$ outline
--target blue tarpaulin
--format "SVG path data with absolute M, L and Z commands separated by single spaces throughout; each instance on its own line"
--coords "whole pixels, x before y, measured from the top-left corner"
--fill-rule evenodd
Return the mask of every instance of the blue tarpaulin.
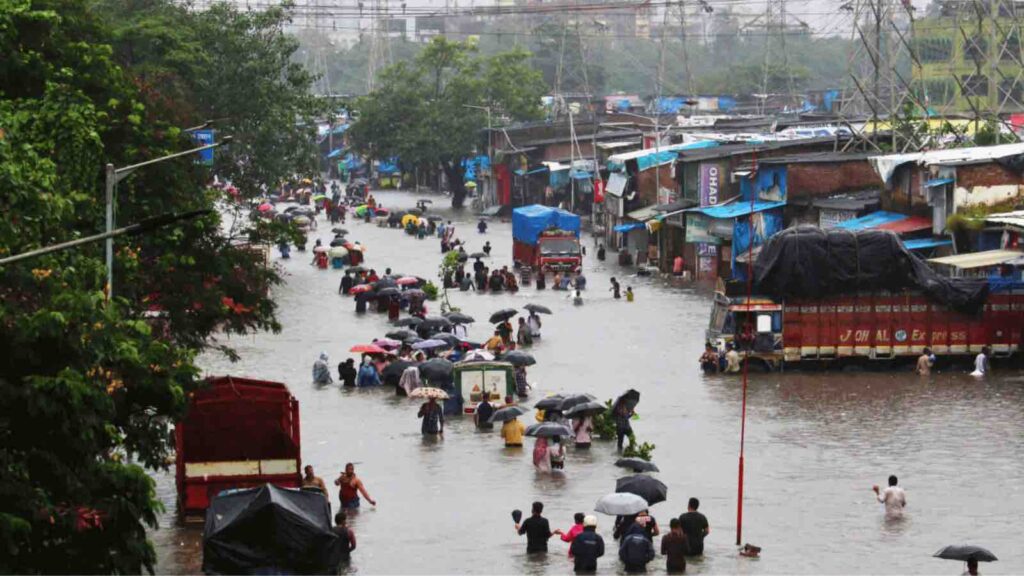
M 769 238 L 783 229 L 783 221 L 782 206 L 786 203 L 763 203 L 767 204 L 779 204 L 772 209 L 766 208 L 752 215 L 748 218 L 740 218 L 735 220 L 733 228 L 732 251 L 732 270 L 734 279 L 745 280 L 747 276 L 747 265 L 737 262 L 736 258 L 740 255 L 749 252 L 752 244 L 755 249 L 763 244 Z M 749 202 L 747 208 L 749 214 Z
M 907 215 L 884 211 L 878 211 L 866 215 L 839 223 L 834 227 L 855 231 L 870 229 L 902 220 L 906 219 Z
M 720 219 L 727 219 L 736 218 L 749 215 L 752 212 L 756 213 L 785 206 L 786 202 L 773 202 L 755 201 L 752 207 L 750 202 L 735 202 L 730 204 L 692 208 L 685 211 L 690 212 L 696 212 L 701 213 L 711 218 Z
M 679 155 L 679 151 L 711 148 L 719 146 L 718 142 L 711 140 L 702 140 L 682 145 L 673 145 L 668 149 L 664 149 L 659 152 L 654 149 L 648 149 L 649 153 L 637 158 L 638 169 L 642 171 L 655 166 L 673 162 Z
M 393 174 L 399 172 L 398 161 L 398 157 L 394 157 L 387 160 L 379 160 L 377 171 L 382 174 Z
M 582 170 L 571 170 L 571 178 L 578 180 L 587 180 L 592 178 L 592 174 L 590 172 Z
M 627 233 L 633 230 L 642 228 L 646 228 L 646 224 L 642 222 L 631 222 L 614 226 L 613 231 L 617 233 Z
M 931 179 L 926 182 L 926 187 L 937 187 L 952 183 L 954 182 L 953 178 L 940 178 L 936 179 Z
M 920 239 L 904 240 L 905 247 L 909 250 L 919 250 L 933 248 L 943 246 L 952 245 L 952 239 L 930 238 Z
M 545 165 L 540 167 L 531 169 L 526 171 L 519 169 L 514 170 L 515 174 L 520 176 L 529 175 L 535 174 L 547 171 L 548 169 Z
M 541 232 L 552 228 L 574 232 L 578 237 L 580 229 L 580 217 L 565 210 L 536 204 L 513 209 L 512 215 L 513 239 L 530 244 L 535 244 Z
M 339 148 L 332 150 L 327 156 L 328 159 L 331 159 L 336 158 L 340 156 L 344 153 L 345 149 L 343 148 Z

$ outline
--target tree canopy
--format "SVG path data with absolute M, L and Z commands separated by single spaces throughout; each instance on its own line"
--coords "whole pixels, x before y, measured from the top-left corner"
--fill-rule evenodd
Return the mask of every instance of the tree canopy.
M 504 122 L 534 119 L 541 116 L 540 99 L 546 90 L 542 75 L 529 66 L 529 53 L 519 49 L 487 57 L 479 56 L 473 43 L 451 41 L 438 36 L 411 61 L 396 64 L 382 71 L 377 90 L 357 102 L 358 120 L 350 131 L 350 136 L 357 149 L 373 158 L 398 157 L 404 167 L 440 168 L 446 175 L 453 192 L 453 206 L 461 207 L 465 196 L 462 161 L 477 151 L 483 150 L 480 126 L 487 126 L 487 108 L 494 127 Z
M 165 467 L 171 452 L 170 425 L 184 414 L 189 393 L 199 385 L 195 358 L 202 349 L 220 345 L 214 336 L 279 329 L 269 289 L 281 279 L 257 247 L 245 242 L 264 233 L 258 226 L 244 224 L 234 239 L 223 233 L 220 211 L 115 243 L 115 297 L 106 299 L 103 244 L 86 245 L 0 268 L 0 446 L 0 572 L 120 573 L 152 570 L 157 558 L 145 535 L 161 508 L 146 470 Z M 288 13 L 278 10 L 242 14 L 224 5 L 193 14 L 162 0 L 132 2 L 130 7 L 69 0 L 0 0 L 0 185 L 0 257 L 97 233 L 104 228 L 104 165 L 126 166 L 196 146 L 184 128 L 221 115 L 216 128 L 237 138 L 230 148 L 218 149 L 216 170 L 240 184 L 243 194 L 253 196 L 302 169 L 297 144 L 312 132 L 314 102 L 308 95 L 309 78 L 290 62 L 295 45 L 282 34 Z M 235 199 L 209 186 L 211 170 L 189 157 L 143 167 L 117 185 L 117 223 L 129 224 L 162 214 L 223 206 Z

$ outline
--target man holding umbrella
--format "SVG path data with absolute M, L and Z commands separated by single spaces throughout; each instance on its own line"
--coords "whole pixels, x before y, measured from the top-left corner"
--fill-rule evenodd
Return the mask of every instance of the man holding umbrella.
M 423 435 L 428 436 L 438 435 L 443 437 L 444 418 L 443 411 L 437 403 L 436 397 L 429 397 L 427 402 L 420 406 L 418 417 L 422 419 L 421 431 Z

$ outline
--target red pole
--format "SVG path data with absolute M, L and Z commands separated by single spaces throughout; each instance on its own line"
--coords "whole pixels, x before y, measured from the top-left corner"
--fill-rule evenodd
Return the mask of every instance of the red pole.
M 753 342 L 751 342 L 746 351 L 742 375 L 742 395 L 740 447 L 738 465 L 738 488 L 736 546 L 741 545 L 742 535 L 744 475 L 745 435 L 747 396 L 749 366 L 749 355 Z M 753 251 L 755 234 L 754 215 L 756 192 L 757 162 L 756 147 L 752 152 L 752 174 L 749 223 L 749 233 L 747 267 L 747 285 L 746 320 L 749 327 L 750 319 L 752 292 L 753 262 Z

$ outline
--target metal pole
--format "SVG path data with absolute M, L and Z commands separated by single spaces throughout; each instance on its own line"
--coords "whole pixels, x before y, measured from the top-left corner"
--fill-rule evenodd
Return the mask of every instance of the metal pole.
M 113 209 L 114 197 L 114 190 L 116 182 L 115 166 L 109 162 L 105 167 L 105 189 L 106 233 L 109 234 L 114 230 L 114 213 Z M 112 298 L 113 282 L 113 236 L 108 236 L 105 243 L 105 256 L 107 272 L 107 280 L 105 293 L 108 301 Z
M 497 204 L 494 177 L 494 172 L 495 168 L 494 163 L 492 141 L 492 130 L 491 107 L 487 105 L 486 109 L 488 125 L 488 145 L 487 149 L 489 166 L 489 176 L 488 181 L 489 185 L 490 199 L 493 204 Z

